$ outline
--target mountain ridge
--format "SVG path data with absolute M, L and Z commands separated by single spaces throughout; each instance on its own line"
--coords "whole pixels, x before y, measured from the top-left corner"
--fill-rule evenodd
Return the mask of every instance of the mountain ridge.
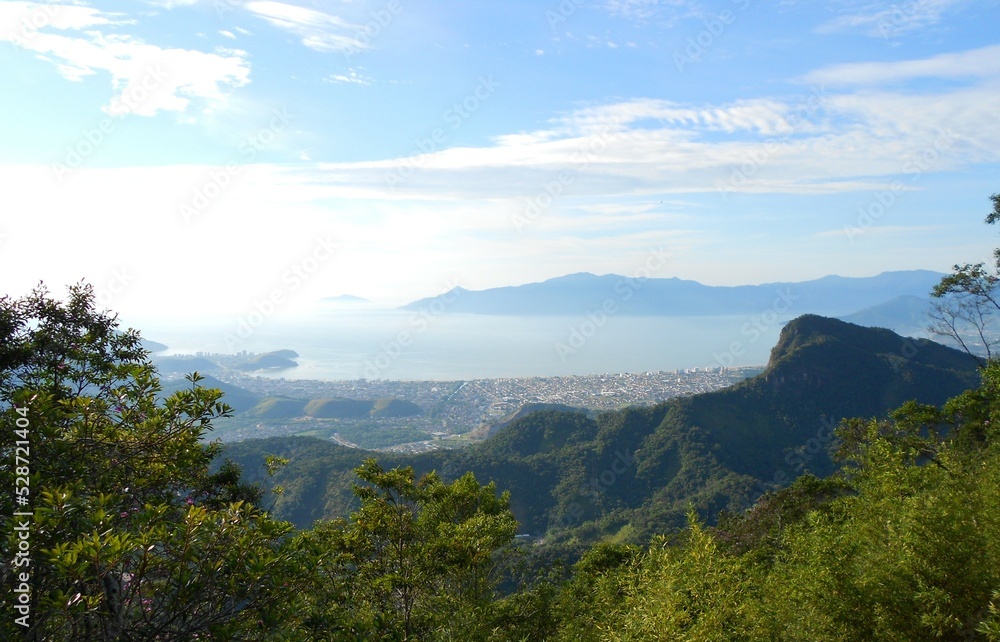
M 903 296 L 926 296 L 945 274 L 926 270 L 888 271 L 872 277 L 847 277 L 831 275 L 803 282 L 773 282 L 756 285 L 712 286 L 676 277 L 628 277 L 612 274 L 597 275 L 585 272 L 556 277 L 539 282 L 478 290 L 470 290 L 458 287 L 436 297 L 423 298 L 404 305 L 399 309 L 420 311 L 435 305 L 437 311 L 497 315 L 570 315 L 585 314 L 609 303 L 617 313 L 629 315 L 696 316 L 762 313 L 774 309 L 800 314 L 808 313 L 841 316 Z

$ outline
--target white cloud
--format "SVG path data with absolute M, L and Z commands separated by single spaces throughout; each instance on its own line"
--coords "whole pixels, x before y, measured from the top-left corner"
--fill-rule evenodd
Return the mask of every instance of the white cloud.
M 128 35 L 100 31 L 100 27 L 112 28 L 132 24 L 119 14 L 102 13 L 89 7 L 16 2 L 0 4 L 0 38 L 35 53 L 40 58 L 53 64 L 65 79 L 77 82 L 102 72 L 109 74 L 114 94 L 103 109 L 116 116 L 131 113 L 150 116 L 160 111 L 185 111 L 193 99 L 216 102 L 224 99 L 228 90 L 249 83 L 249 66 L 244 52 L 236 50 L 218 50 L 214 54 L 192 50 L 161 48 Z
M 220 30 L 218 33 L 226 38 L 235 40 L 236 38 L 235 34 L 229 31 L 225 30 Z
M 913 61 L 834 67 L 812 73 L 805 79 L 833 85 L 856 81 L 863 86 L 821 90 L 791 98 L 763 98 L 716 105 L 694 105 L 654 99 L 641 99 L 582 108 L 555 119 L 548 128 L 496 137 L 490 145 L 444 148 L 432 153 L 367 162 L 323 164 L 305 179 L 327 194 L 386 200 L 492 198 L 522 202 L 548 192 L 608 197 L 643 194 L 722 192 L 793 193 L 817 194 L 882 189 L 898 180 L 918 180 L 924 173 L 956 170 L 977 163 L 1000 161 L 1000 123 L 993 112 L 1000 97 L 1000 68 L 990 58 L 1000 52 L 995 47 Z M 867 83 L 927 77 L 945 77 L 954 80 L 934 90 L 869 90 Z M 554 184 L 562 174 L 568 178 L 565 185 Z
M 353 69 L 349 69 L 347 74 L 337 74 L 331 75 L 328 79 L 330 82 L 341 83 L 365 85 L 365 86 L 373 84 L 374 80 L 373 78 L 366 76 Z
M 638 20 L 648 20 L 652 18 L 665 19 L 671 23 L 680 18 L 693 15 L 699 11 L 699 4 L 692 0 L 606 0 L 605 7 L 611 14 Z
M 947 229 L 947 226 L 939 225 L 909 226 L 897 225 L 871 225 L 873 226 L 863 228 L 855 227 L 853 232 L 851 227 L 825 231 L 812 234 L 816 238 L 844 238 L 851 234 L 877 235 L 887 237 L 896 237 L 906 234 L 919 234 L 929 232 L 939 232 Z
M 103 13 L 94 8 L 76 5 L 13 1 L 0 4 L 0 38 L 18 44 L 26 42 L 36 36 L 39 31 L 46 29 L 69 30 L 80 30 L 98 26 L 126 24 L 130 22 L 121 14 Z
M 867 11 L 840 16 L 818 27 L 817 33 L 860 32 L 872 37 L 893 38 L 938 24 L 945 13 L 954 6 L 961 4 L 962 0 L 910 0 L 906 2 L 895 2 L 888 5 L 881 1 L 868 6 Z
M 277 27 L 299 36 L 303 45 L 314 50 L 322 52 L 352 52 L 367 48 L 356 36 L 364 31 L 362 26 L 350 23 L 337 16 L 322 12 L 281 2 L 265 1 L 253 1 L 245 4 L 244 8 Z
M 186 6 L 192 6 L 197 4 L 202 0 L 142 0 L 147 4 L 164 8 L 169 9 Z
M 1000 77 L 1000 45 L 993 45 L 963 52 L 941 54 L 923 59 L 889 62 L 870 62 L 835 65 L 809 73 L 803 78 L 806 83 L 837 85 L 894 83 L 924 78 L 951 79 Z

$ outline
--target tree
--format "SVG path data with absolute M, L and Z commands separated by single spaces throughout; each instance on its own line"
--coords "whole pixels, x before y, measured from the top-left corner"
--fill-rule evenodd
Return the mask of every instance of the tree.
M 298 625 L 314 639 L 341 639 L 345 636 L 373 636 L 386 640 L 437 639 L 492 639 L 483 635 L 483 626 L 494 597 L 495 569 L 499 550 L 512 541 L 518 524 L 509 510 L 507 493 L 498 496 L 494 484 L 480 485 L 470 473 L 447 485 L 433 472 L 418 479 L 411 467 L 384 470 L 371 458 L 355 471 L 363 483 L 353 488 L 362 505 L 348 520 L 321 522 L 298 538 L 297 544 L 305 559 L 312 560 L 310 589 L 305 614 Z
M 116 317 L 96 310 L 92 287 L 82 284 L 70 287 L 65 302 L 53 299 L 42 285 L 23 299 L 0 298 L 0 483 L 0 581 L 4 614 L 22 604 L 31 616 L 16 623 L 6 616 L 0 624 L 0 638 L 38 640 L 120 640 L 258 639 L 277 618 L 275 597 L 286 574 L 284 540 L 290 525 L 272 520 L 254 504 L 261 493 L 239 481 L 238 471 L 231 465 L 209 472 L 220 445 L 203 441 L 214 420 L 230 413 L 218 390 L 201 387 L 197 373 L 189 376 L 191 387 L 161 399 L 158 376 L 135 331 L 120 331 Z M 15 561 L 23 533 L 29 541 L 28 563 L 18 566 Z M 15 502 L 14 487 L 28 489 Z M 24 584 L 30 591 L 12 592 Z
M 967 352 L 981 361 L 992 359 L 999 337 L 993 328 L 995 315 L 1000 311 L 1000 247 L 994 251 L 994 266 L 988 269 L 984 262 L 974 264 L 954 265 L 952 274 L 945 276 L 932 291 L 932 297 L 936 299 L 931 315 L 932 323 L 930 330 L 936 334 L 953 340 Z M 986 217 L 985 222 L 991 225 L 1000 221 L 1000 194 L 992 194 L 993 209 Z

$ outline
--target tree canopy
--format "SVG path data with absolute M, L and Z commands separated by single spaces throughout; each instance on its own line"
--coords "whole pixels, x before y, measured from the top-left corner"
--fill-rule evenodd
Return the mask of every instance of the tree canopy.
M 281 543 L 292 527 L 272 520 L 255 505 L 260 491 L 242 484 L 233 468 L 209 471 L 219 446 L 203 441 L 214 419 L 228 414 L 218 391 L 200 387 L 196 372 L 189 377 L 190 387 L 163 399 L 155 371 L 134 331 L 120 332 L 115 316 L 95 310 L 93 289 L 86 285 L 70 286 L 66 302 L 55 300 L 41 287 L 23 299 L 0 298 L 0 415 L 2 419 L 0 485 L 5 489 L 28 488 L 15 508 L 13 492 L 0 495 L 0 529 L 4 533 L 0 585 L 14 587 L 23 572 L 30 576 L 29 617 L 17 623 L 6 617 L 0 625 L 6 639 L 73 640 L 144 639 L 148 640 L 251 639 L 257 622 L 275 610 L 276 572 L 287 559 Z M 13 566 L 19 533 L 28 533 L 30 564 Z M 12 613 L 16 597 L 4 590 L 4 613 Z M 19 467 L 6 465 L 20 453 Z M 15 510 L 33 517 L 15 517 Z

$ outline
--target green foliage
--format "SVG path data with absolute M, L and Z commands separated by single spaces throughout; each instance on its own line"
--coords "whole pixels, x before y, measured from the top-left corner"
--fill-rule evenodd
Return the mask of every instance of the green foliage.
M 377 639 L 405 640 L 430 638 L 463 640 L 482 639 L 482 621 L 491 619 L 497 552 L 513 540 L 517 525 L 508 508 L 508 495 L 497 495 L 494 484 L 481 486 L 470 473 L 447 485 L 433 472 L 417 479 L 412 468 L 385 470 L 369 459 L 355 471 L 362 482 L 354 490 L 362 505 L 348 520 L 322 522 L 299 536 L 296 545 L 310 562 L 310 588 L 298 626 L 314 639 L 343 639 L 339 636 L 371 636 Z
M 8 464 L 15 451 L 15 440 L 29 441 L 30 474 L 31 619 L 26 631 L 6 617 L 0 624 L 3 638 L 85 641 L 111 639 L 246 639 L 262 620 L 273 619 L 281 606 L 274 598 L 284 562 L 282 543 L 291 526 L 270 519 L 255 506 L 261 491 L 240 481 L 238 468 L 228 463 L 213 474 L 208 469 L 219 448 L 202 440 L 214 420 L 229 413 L 217 390 L 200 387 L 197 372 L 189 377 L 190 387 L 161 400 L 158 379 L 135 332 L 119 332 L 114 318 L 96 311 L 90 286 L 73 286 L 65 303 L 52 299 L 42 287 L 23 299 L 0 298 L 0 450 L 5 460 L 0 469 L 0 486 L 14 489 L 16 469 Z M 14 579 L 25 567 L 12 567 L 21 518 L 14 518 L 13 493 L 0 494 L 0 580 L 3 612 L 12 613 Z M 20 424 L 30 427 L 20 435 L 8 428 Z
M 996 587 L 1000 586 L 1000 441 L 994 417 L 1000 410 L 1000 363 L 985 368 L 982 387 L 959 395 L 939 409 L 912 403 L 903 405 L 886 420 L 846 421 L 839 433 L 851 464 L 843 478 L 821 480 L 807 475 L 785 490 L 763 496 L 747 514 L 725 516 L 715 530 L 702 528 L 694 514 L 682 542 L 655 542 L 642 553 L 616 557 L 599 547 L 585 557 L 556 599 L 557 640 L 751 640 L 839 642 L 855 641 L 996 640 L 999 631 Z M 611 562 L 589 563 L 590 557 Z
M 783 531 L 788 525 L 801 522 L 812 511 L 825 511 L 832 499 L 853 493 L 850 483 L 840 477 L 823 479 L 807 474 L 795 480 L 789 487 L 767 493 L 758 499 L 752 507 L 742 513 L 723 512 L 718 519 L 718 526 L 711 532 L 724 551 L 739 555 L 753 552 L 767 558 L 772 557 L 778 552 Z

